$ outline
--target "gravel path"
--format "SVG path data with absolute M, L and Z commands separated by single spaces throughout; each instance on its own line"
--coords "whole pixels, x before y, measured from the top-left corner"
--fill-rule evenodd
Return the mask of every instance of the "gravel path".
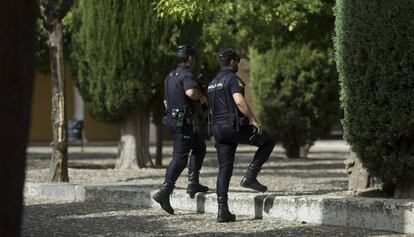
M 311 151 L 308 159 L 289 160 L 285 157 L 281 147 L 277 146 L 269 160 L 263 167 L 258 179 L 268 186 L 270 192 L 286 195 L 291 194 L 322 194 L 335 192 L 339 194 L 344 194 L 347 187 L 347 175 L 343 162 L 349 152 L 344 142 L 334 142 L 318 143 Z M 117 146 L 107 146 L 103 147 L 89 146 L 81 153 L 79 147 L 69 147 L 69 174 L 71 183 L 81 184 L 127 182 L 157 186 L 164 182 L 165 167 L 130 170 L 113 170 L 117 155 Z M 49 161 L 50 161 L 50 147 L 29 147 L 28 152 L 28 162 L 26 178 L 26 182 L 47 182 Z M 254 154 L 255 148 L 250 146 L 240 146 L 237 151 L 234 171 L 229 190 L 238 191 L 249 191 L 240 187 L 239 183 Z M 218 165 L 215 149 L 210 145 L 201 172 L 200 181 L 215 190 Z M 177 188 L 185 188 L 187 184 L 186 169 L 177 182 Z M 167 145 L 164 149 L 164 165 L 169 164 L 171 153 L 171 147 Z M 152 153 L 155 148 L 151 148 Z
M 382 232 L 353 228 L 325 226 L 321 226 L 277 220 L 267 220 L 253 219 L 246 217 L 238 216 L 238 221 L 234 223 L 215 223 L 215 215 L 209 214 L 196 214 L 184 211 L 177 211 L 176 215 L 170 216 L 158 209 L 139 209 L 126 205 L 114 204 L 54 202 L 41 200 L 29 199 L 25 203 L 23 229 L 23 236 L 37 236 L 41 237 L 56 236 L 62 237 L 69 236 L 126 236 L 130 237 L 135 236 L 257 236 L 281 236 L 285 237 L 296 236 L 382 236 L 410 236 L 386 232 Z

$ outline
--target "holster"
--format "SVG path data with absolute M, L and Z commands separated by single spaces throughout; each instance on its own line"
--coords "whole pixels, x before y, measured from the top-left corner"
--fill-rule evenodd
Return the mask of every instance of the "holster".
M 184 123 L 184 122 L 186 119 L 186 107 L 185 107 L 181 109 L 171 109 L 171 117 L 173 121 L 175 126 L 178 128 L 179 128 L 183 127 Z

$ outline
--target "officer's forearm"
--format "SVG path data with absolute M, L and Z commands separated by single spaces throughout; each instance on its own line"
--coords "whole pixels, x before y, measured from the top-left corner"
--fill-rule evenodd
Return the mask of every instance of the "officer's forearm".
M 255 116 L 252 112 L 246 100 L 244 98 L 237 103 L 236 104 L 241 113 L 242 113 L 248 118 L 250 122 L 257 121 L 256 117 Z

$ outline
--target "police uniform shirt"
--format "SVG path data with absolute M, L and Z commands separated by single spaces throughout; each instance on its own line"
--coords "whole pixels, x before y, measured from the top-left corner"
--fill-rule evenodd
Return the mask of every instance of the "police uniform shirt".
M 227 120 L 229 118 L 229 114 L 234 115 L 237 109 L 239 117 L 245 116 L 239 111 L 234 102 L 233 94 L 240 93 L 244 96 L 245 92 L 245 85 L 243 81 L 238 77 L 236 73 L 226 68 L 222 68 L 216 76 L 209 85 L 208 90 L 208 96 L 209 104 L 216 122 L 217 121 Z M 214 107 L 212 106 L 214 102 Z
M 190 68 L 183 63 L 182 63 L 177 66 L 177 68 L 171 72 L 167 77 L 164 82 L 164 98 L 167 102 L 167 106 L 169 109 L 182 108 L 186 106 L 190 106 L 191 100 L 184 92 L 190 89 L 195 89 L 196 85 L 193 79 L 193 75 Z

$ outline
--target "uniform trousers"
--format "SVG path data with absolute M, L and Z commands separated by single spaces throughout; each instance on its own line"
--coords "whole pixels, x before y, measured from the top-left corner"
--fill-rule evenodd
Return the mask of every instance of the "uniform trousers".
M 226 197 L 229 189 L 229 185 L 233 170 L 233 166 L 235 158 L 235 154 L 238 144 L 246 144 L 258 146 L 258 150 L 256 151 L 250 166 L 254 171 L 259 172 L 263 164 L 267 161 L 275 146 L 275 141 L 268 133 L 264 132 L 260 135 L 261 144 L 252 144 L 249 139 L 253 132 L 253 125 L 241 126 L 240 127 L 238 132 L 232 124 L 221 124 L 219 125 L 214 125 L 212 130 L 216 143 L 215 145 L 217 152 L 219 167 L 219 172 L 217 180 L 217 188 L 216 192 L 218 197 Z
M 178 178 L 187 165 L 188 163 L 188 169 L 190 173 L 194 172 L 198 172 L 201 170 L 206 152 L 206 145 L 203 139 L 198 133 L 194 133 L 192 125 L 185 123 L 183 127 L 179 128 L 172 127 L 174 128 L 169 127 L 173 137 L 173 151 L 172 160 L 167 168 L 165 178 L 165 182 L 171 185 L 175 185 L 175 183 Z M 190 158 L 189 162 L 187 161 L 190 153 Z

